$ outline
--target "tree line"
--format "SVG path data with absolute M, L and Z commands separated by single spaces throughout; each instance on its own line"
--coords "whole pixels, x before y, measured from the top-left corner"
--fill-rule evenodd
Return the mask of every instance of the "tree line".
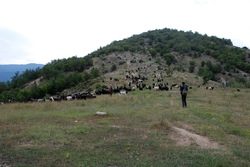
M 16 72 L 11 81 L 6 82 L 0 82 L 0 101 L 4 102 L 11 101 L 30 101 L 31 98 L 42 98 L 48 96 L 55 95 L 59 93 L 65 89 L 73 87 L 82 82 L 87 82 L 91 79 L 95 78 L 99 76 L 99 70 L 96 68 L 92 68 L 93 64 L 93 60 L 88 57 L 84 58 L 78 58 L 75 56 L 67 59 L 62 59 L 54 60 L 44 66 L 42 69 L 38 68 L 34 70 L 27 70 L 21 74 L 18 72 Z

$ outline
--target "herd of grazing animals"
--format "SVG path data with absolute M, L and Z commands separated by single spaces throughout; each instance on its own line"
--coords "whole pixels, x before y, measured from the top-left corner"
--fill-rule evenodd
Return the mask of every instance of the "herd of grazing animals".
M 126 70 L 125 72 L 125 76 L 120 78 L 116 78 L 112 76 L 102 80 L 102 83 L 106 85 L 106 86 L 101 87 L 103 88 L 101 89 L 96 90 L 91 93 L 90 92 L 86 93 L 80 93 L 64 95 L 52 96 L 48 98 L 35 99 L 31 98 L 29 102 L 37 102 L 56 101 L 60 101 L 65 100 L 69 101 L 72 100 L 91 99 L 96 98 L 96 95 L 108 94 L 108 95 L 112 96 L 112 94 L 118 94 L 122 96 L 128 94 L 128 92 L 132 91 L 139 90 L 141 91 L 145 89 L 159 91 L 172 91 L 173 88 L 179 88 L 179 86 L 181 86 L 176 83 L 169 84 L 167 83 L 163 83 L 164 81 L 163 76 L 163 72 L 156 71 L 153 71 L 152 80 L 153 84 L 147 84 L 150 83 L 150 82 L 148 77 L 141 74 L 138 74 L 138 71 L 140 71 L 143 69 L 147 69 L 142 67 L 135 70 Z M 206 86 L 205 89 L 208 90 L 213 90 L 215 86 L 211 87 Z M 189 86 L 189 90 L 193 88 Z M 237 89 L 238 92 L 241 89 Z M 10 102 L 14 102 L 11 99 Z M 122 85 L 123 86 L 118 86 L 118 85 Z M 199 89 L 200 85 L 198 85 Z M 1 104 L 3 104 L 2 101 Z

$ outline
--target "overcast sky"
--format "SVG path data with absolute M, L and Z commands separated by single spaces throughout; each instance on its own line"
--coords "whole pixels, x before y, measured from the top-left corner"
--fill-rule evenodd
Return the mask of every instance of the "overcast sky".
M 222 38 L 231 39 L 234 45 L 241 47 L 245 46 L 250 48 L 250 24 L 249 20 L 250 12 L 250 0 L 149 0 L 0 0 L 0 64 L 15 64 L 38 63 L 46 64 L 52 60 L 66 58 L 74 56 L 82 57 L 100 48 L 109 44 L 115 40 L 121 40 L 125 38 L 151 30 L 166 28 L 197 32 L 201 34 L 213 35 Z

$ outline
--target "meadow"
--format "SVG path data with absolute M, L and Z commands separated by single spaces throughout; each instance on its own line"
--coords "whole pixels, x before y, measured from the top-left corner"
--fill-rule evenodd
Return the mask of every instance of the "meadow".
M 183 109 L 178 89 L 171 91 L 160 91 L 146 90 L 129 92 L 125 97 L 115 94 L 111 97 L 107 95 L 101 95 L 94 99 L 69 101 L 36 103 L 18 103 L 0 105 L 0 167 L 25 166 L 77 166 L 81 167 L 86 166 L 116 167 L 131 166 L 158 166 L 207 167 L 250 166 L 250 89 L 243 89 L 239 92 L 230 88 L 215 88 L 215 90 L 206 90 L 202 87 L 190 89 L 187 99 L 188 107 Z M 96 111 L 105 112 L 108 115 L 96 115 Z

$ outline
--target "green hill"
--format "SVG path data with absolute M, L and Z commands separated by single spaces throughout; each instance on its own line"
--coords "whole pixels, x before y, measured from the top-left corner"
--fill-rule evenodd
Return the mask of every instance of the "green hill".
M 31 98 L 39 98 L 59 94 L 69 94 L 86 91 L 91 91 L 106 85 L 112 85 L 117 86 L 127 84 L 129 80 L 125 79 L 126 75 L 135 76 L 145 76 L 147 79 L 146 84 L 153 84 L 158 79 L 164 79 L 163 83 L 177 83 L 184 80 L 194 86 L 201 85 L 223 86 L 236 87 L 250 87 L 249 79 L 250 75 L 250 53 L 249 49 L 245 47 L 241 48 L 233 46 L 231 40 L 227 39 L 222 39 L 212 36 L 203 35 L 189 31 L 187 32 L 167 29 L 156 30 L 145 32 L 120 41 L 115 41 L 108 45 L 99 49 L 84 57 L 80 58 L 75 56 L 67 59 L 63 59 L 53 60 L 38 71 L 27 71 L 22 74 L 14 76 L 10 83 L 0 83 L 0 101 L 6 101 L 11 98 L 15 101 L 27 101 Z M 120 81 L 116 82 L 110 78 L 115 78 Z

